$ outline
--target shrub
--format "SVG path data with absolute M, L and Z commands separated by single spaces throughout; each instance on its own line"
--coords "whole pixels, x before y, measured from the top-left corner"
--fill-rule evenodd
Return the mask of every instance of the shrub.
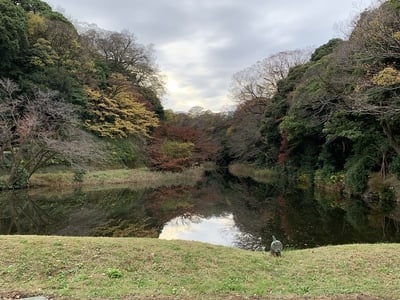
M 83 182 L 84 174 L 85 176 L 86 172 L 84 169 L 77 169 L 75 170 L 74 171 L 74 181 L 77 182 Z
M 346 164 L 348 167 L 344 177 L 345 187 L 353 194 L 362 194 L 366 187 L 371 168 L 369 160 L 366 158 L 361 158 L 355 161 L 351 160 Z
M 172 141 L 168 140 L 170 141 L 165 141 L 161 146 L 161 153 L 171 158 L 175 159 L 179 158 L 184 159 L 188 159 L 192 156 L 192 152 L 194 148 L 194 144 L 189 142 L 184 142 Z

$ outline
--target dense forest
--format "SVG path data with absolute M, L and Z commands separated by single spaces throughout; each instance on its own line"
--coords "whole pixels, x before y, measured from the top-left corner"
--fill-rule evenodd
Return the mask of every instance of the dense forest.
M 237 177 L 260 173 L 263 181 L 275 186 L 277 178 L 308 188 L 316 186 L 359 195 L 372 188 L 381 197 L 394 199 L 400 170 L 400 0 L 389 0 L 360 14 L 346 39 L 332 39 L 312 52 L 297 50 L 277 53 L 233 75 L 231 94 L 237 105 L 235 111 L 228 113 L 214 113 L 200 107 L 194 107 L 187 113 L 179 113 L 164 109 L 161 100 L 165 91 L 163 79 L 156 65 L 152 48 L 139 43 L 131 32 L 113 32 L 88 26 L 76 26 L 41 0 L 0 0 L 0 170 L 6 179 L 0 181 L 0 188 L 26 187 L 32 174 L 39 170 L 62 166 L 71 169 L 78 175 L 89 169 L 104 168 L 133 168 L 147 166 L 155 170 L 180 171 L 212 160 L 220 170 L 230 169 Z

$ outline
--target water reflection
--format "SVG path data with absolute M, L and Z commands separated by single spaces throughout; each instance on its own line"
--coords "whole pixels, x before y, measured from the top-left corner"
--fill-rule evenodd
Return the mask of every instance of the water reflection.
M 77 189 L 51 191 L 51 190 L 12 191 L 0 193 L 0 234 L 24 234 L 88 236 L 139 237 L 194 240 L 254 250 L 260 250 L 269 245 L 273 234 L 279 238 L 286 246 L 297 248 L 313 247 L 327 245 L 366 242 L 400 242 L 400 205 L 394 203 L 389 207 L 373 200 L 351 199 L 325 194 L 319 195 L 311 191 L 292 190 L 281 194 L 274 194 L 270 187 L 250 182 L 225 182 L 212 178 L 207 178 L 195 187 L 160 188 L 145 190 L 135 190 L 129 187 L 105 188 L 99 190 Z
M 240 230 L 236 227 L 232 212 L 231 213 L 218 216 L 214 216 L 206 218 L 198 215 L 194 215 L 189 217 L 185 216 L 180 216 L 171 220 L 164 225 L 159 237 L 161 239 L 174 240 L 174 239 L 198 241 L 219 245 L 229 246 L 233 246 L 237 245 L 237 237 L 241 235 Z

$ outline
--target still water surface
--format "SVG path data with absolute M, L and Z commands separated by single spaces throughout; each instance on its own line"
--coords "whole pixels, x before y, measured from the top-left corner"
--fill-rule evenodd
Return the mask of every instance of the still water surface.
M 243 235 L 236 225 L 234 220 L 233 213 L 223 214 L 219 216 L 214 216 L 206 218 L 196 215 L 194 215 L 189 218 L 182 216 L 177 217 L 167 222 L 164 226 L 159 237 L 161 239 L 174 240 L 186 240 L 199 241 L 214 244 L 228 246 L 235 246 L 237 238 Z
M 195 187 L 182 187 L 136 190 L 132 187 L 104 188 L 100 190 L 40 190 L 5 192 L 0 193 L 0 234 L 28 234 L 51 235 L 87 236 L 144 237 L 190 240 L 254 250 L 261 250 L 270 244 L 272 234 L 278 237 L 285 245 L 294 248 L 303 248 L 339 244 L 366 242 L 400 242 L 400 206 L 395 203 L 383 204 L 371 199 L 367 202 L 361 199 L 347 199 L 341 196 L 324 194 L 320 195 L 309 191 L 293 190 L 279 193 L 263 185 L 252 183 L 224 182 L 217 180 L 206 179 Z

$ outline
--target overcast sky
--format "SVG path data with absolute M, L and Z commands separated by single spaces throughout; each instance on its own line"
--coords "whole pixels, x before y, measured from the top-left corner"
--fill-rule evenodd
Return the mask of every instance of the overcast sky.
M 145 45 L 154 44 L 157 65 L 166 77 L 167 92 L 163 101 L 164 108 L 176 111 L 187 111 L 194 106 L 201 106 L 215 112 L 230 109 L 233 104 L 229 97 L 229 88 L 233 74 L 269 56 L 281 51 L 320 46 L 333 37 L 343 37 L 343 24 L 347 24 L 353 17 L 376 1 L 368 0 L 202 0 L 44 0 L 51 6 L 72 20 L 96 24 L 100 28 L 115 31 L 128 30 L 136 36 L 138 42 Z

